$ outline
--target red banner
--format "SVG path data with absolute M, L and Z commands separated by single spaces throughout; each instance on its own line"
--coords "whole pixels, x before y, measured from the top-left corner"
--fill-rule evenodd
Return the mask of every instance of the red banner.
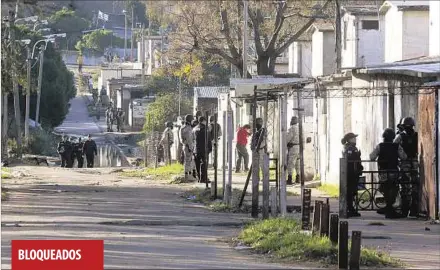
M 66 270 L 77 270 L 81 269 L 88 270 L 104 270 L 104 244 L 103 240 L 12 240 L 11 256 L 12 270 L 57 270 L 61 269 Z

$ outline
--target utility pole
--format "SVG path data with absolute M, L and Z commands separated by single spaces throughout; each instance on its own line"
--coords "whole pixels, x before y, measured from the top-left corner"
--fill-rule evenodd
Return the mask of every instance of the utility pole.
M 26 45 L 27 55 L 27 83 L 26 100 L 25 119 L 25 143 L 27 144 L 29 141 L 29 117 L 30 103 L 31 83 L 31 50 L 30 45 Z
M 181 76 L 179 76 L 179 87 L 178 91 L 179 89 L 178 105 L 178 114 L 180 117 L 181 113 Z
M 302 111 L 305 110 L 302 108 L 301 101 L 301 90 L 297 88 L 296 96 L 297 94 L 297 103 L 298 109 L 297 107 L 298 113 L 298 121 L 299 126 L 298 130 L 299 134 L 300 162 L 300 172 L 301 194 L 301 200 L 303 200 L 304 190 L 304 155 L 303 134 L 303 115 Z
M 20 159 L 22 156 L 22 148 L 21 125 L 21 118 L 19 102 L 19 95 L 17 77 L 17 69 L 15 59 L 15 18 L 16 14 L 14 12 L 10 11 L 9 15 L 10 19 L 10 40 L 12 64 L 12 80 L 13 84 L 14 106 L 14 114 L 16 123 L 17 141 L 17 155 Z
M 39 119 L 40 103 L 41 96 L 42 80 L 43 69 L 44 57 L 44 53 L 45 47 L 41 46 L 40 49 L 40 53 L 39 60 L 40 58 L 39 69 L 38 81 L 37 96 L 37 102 L 36 113 L 35 122 L 38 123 L 39 123 Z
M 141 43 L 140 54 L 142 66 L 142 71 L 141 82 L 143 89 L 145 86 L 145 47 L 144 30 L 144 24 L 142 24 L 141 31 Z
M 248 4 L 247 0 L 244 0 L 243 3 L 244 4 L 243 11 L 243 47 L 242 51 L 243 57 L 243 73 L 242 78 L 247 78 L 247 60 L 248 42 L 247 28 L 248 18 Z
M 126 58 L 127 44 L 127 17 L 126 10 L 123 11 L 125 19 L 124 36 L 124 62 Z
M 339 0 L 335 0 L 335 8 L 336 18 L 335 27 L 336 25 L 335 34 L 335 39 L 336 45 L 335 43 L 336 55 L 336 73 L 340 73 L 341 71 L 341 61 L 342 63 L 341 56 L 341 12 Z
M 132 19 L 131 34 L 131 62 L 133 62 L 134 56 L 133 58 L 134 50 L 133 37 L 134 37 L 133 33 L 134 29 L 134 8 L 132 4 L 132 14 L 131 21 Z

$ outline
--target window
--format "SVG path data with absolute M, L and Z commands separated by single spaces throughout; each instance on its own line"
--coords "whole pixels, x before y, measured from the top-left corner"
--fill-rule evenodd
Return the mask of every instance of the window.
M 377 20 L 362 20 L 362 29 L 367 30 L 378 30 L 379 28 L 379 21 Z

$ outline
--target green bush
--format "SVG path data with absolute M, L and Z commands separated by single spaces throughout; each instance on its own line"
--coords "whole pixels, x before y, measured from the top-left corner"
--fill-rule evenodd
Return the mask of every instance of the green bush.
M 59 142 L 60 138 L 52 133 L 44 130 L 39 130 L 35 129 L 30 132 L 30 139 L 28 144 L 25 149 L 25 152 L 30 154 L 48 156 L 57 156 L 57 143 Z

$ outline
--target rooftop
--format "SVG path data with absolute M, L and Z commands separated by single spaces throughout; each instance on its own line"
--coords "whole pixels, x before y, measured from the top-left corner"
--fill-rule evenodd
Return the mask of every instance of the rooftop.
M 399 11 L 412 10 L 424 11 L 429 10 L 429 1 L 423 0 L 415 1 L 417 0 L 412 0 L 408 1 L 406 0 L 403 0 L 399 1 L 385 1 L 381 7 L 380 8 L 380 12 L 384 13 L 388 11 L 388 9 L 392 7 L 393 6 L 397 7 Z
M 343 5 L 342 10 L 353 15 L 377 15 L 377 14 L 379 10 L 379 6 L 374 5 L 371 5 L 367 6 L 344 6 Z
M 225 86 L 215 87 L 209 86 L 207 87 L 194 87 L 194 96 L 200 98 L 217 98 L 219 93 L 227 92 L 229 91 L 229 87 Z
M 313 82 L 313 79 L 305 78 L 278 78 L 272 77 L 266 76 L 268 77 L 257 77 L 250 79 L 230 79 L 230 83 L 231 89 L 234 89 L 236 91 L 235 96 L 237 97 L 248 96 L 252 96 L 254 93 L 254 89 L 259 90 L 266 90 L 269 92 L 276 92 L 284 89 L 285 88 L 300 88 L 309 83 Z

